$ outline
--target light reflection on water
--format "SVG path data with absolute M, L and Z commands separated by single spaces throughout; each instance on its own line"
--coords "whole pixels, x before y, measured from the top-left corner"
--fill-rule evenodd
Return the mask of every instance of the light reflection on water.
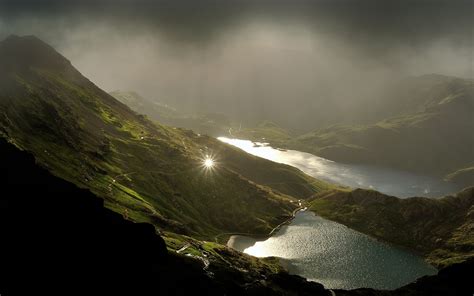
M 339 163 L 322 158 L 311 154 L 293 150 L 281 150 L 272 148 L 265 143 L 252 142 L 248 140 L 232 139 L 224 137 L 218 137 L 219 140 L 237 147 L 249 153 L 272 161 L 291 165 L 316 178 L 338 184 L 355 188 L 361 188 L 374 189 L 387 194 L 399 197 L 422 196 L 437 197 L 456 192 L 463 188 L 450 183 L 431 177 L 419 175 L 404 171 L 373 166 L 344 164 Z
M 266 240 L 249 242 L 251 238 L 239 236 L 233 237 L 229 242 L 230 246 L 251 255 L 259 257 L 276 256 L 284 259 L 290 272 L 324 284 L 328 288 L 353 289 L 363 287 L 369 287 L 379 289 L 393 289 L 404 285 L 424 275 L 435 274 L 436 269 L 424 262 L 423 259 L 411 253 L 373 239 L 365 235 L 352 230 L 340 224 L 321 218 L 308 211 L 298 213 L 290 225 L 282 227 L 276 234 Z

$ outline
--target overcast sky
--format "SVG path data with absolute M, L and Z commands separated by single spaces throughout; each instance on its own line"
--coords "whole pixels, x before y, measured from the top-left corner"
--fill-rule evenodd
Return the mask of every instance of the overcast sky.
M 231 109 L 237 114 L 248 112 L 250 102 L 255 113 L 267 118 L 267 113 L 295 113 L 302 105 L 311 111 L 327 105 L 347 111 L 361 99 L 377 96 L 387 83 L 404 76 L 434 73 L 473 78 L 473 1 L 453 0 L 400 0 L 396 1 L 366 0 L 277 0 L 155 1 L 125 0 L 69 1 L 65 0 L 45 1 L 0 0 L 0 39 L 10 34 L 36 35 L 52 45 L 70 60 L 85 75 L 105 90 L 127 89 L 136 91 L 150 98 L 172 103 L 182 108 L 205 111 L 221 111 Z

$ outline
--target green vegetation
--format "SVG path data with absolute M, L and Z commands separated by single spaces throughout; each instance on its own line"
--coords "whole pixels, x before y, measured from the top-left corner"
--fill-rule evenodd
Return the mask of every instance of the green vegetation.
M 331 190 L 320 194 L 311 203 L 310 209 L 319 215 L 346 225 L 357 230 L 382 240 L 406 247 L 419 252 L 425 256 L 427 261 L 438 267 L 442 267 L 463 261 L 474 256 L 474 186 L 452 196 L 447 196 L 440 199 L 424 198 L 417 197 L 404 199 L 388 196 L 376 191 L 359 189 L 352 191 Z

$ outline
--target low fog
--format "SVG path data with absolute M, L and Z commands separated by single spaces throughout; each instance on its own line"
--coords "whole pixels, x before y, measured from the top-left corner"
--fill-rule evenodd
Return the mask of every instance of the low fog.
M 150 99 L 166 103 L 186 112 L 200 113 L 219 112 L 245 124 L 266 120 L 297 129 L 311 129 L 327 124 L 357 120 L 386 98 L 397 94 L 386 94 L 400 81 L 414 76 L 432 73 L 469 78 L 473 78 L 473 29 L 472 1 L 277 1 L 181 1 L 30 1 L 14 1 L 2 0 L 0 4 L 0 39 L 10 34 L 25 35 L 36 35 L 53 46 L 70 60 L 83 74 L 105 90 L 133 90 Z

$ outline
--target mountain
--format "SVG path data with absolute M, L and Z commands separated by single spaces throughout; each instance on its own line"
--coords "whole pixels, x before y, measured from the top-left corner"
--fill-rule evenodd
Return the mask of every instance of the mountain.
M 474 81 L 437 75 L 421 76 L 411 83 L 409 87 L 400 92 L 400 99 L 391 101 L 392 108 L 402 113 L 398 115 L 372 124 L 355 126 L 334 126 L 323 128 L 307 134 L 302 135 L 288 142 L 286 146 L 306 151 L 335 161 L 355 163 L 373 164 L 399 168 L 431 175 L 438 175 L 443 176 L 470 167 L 474 164 L 474 121 L 471 116 L 474 112 Z M 463 185 L 474 185 L 471 177 Z
M 474 186 L 464 190 L 455 195 L 445 197 L 438 199 L 419 197 L 401 199 L 383 194 L 372 190 L 357 189 L 353 191 L 332 190 L 321 194 L 311 202 L 310 209 L 322 216 L 346 225 L 376 238 L 412 249 L 424 255 L 428 261 L 438 267 L 442 267 L 474 257 Z
M 148 120 L 144 116 L 137 114 L 100 89 L 76 70 L 69 61 L 48 45 L 34 37 L 19 37 L 13 36 L 0 43 L 0 136 L 15 146 L 34 155 L 37 163 L 59 177 L 87 189 L 104 199 L 106 207 L 123 214 L 130 220 L 151 223 L 159 228 L 212 240 L 218 234 L 235 232 L 261 235 L 266 234 L 274 227 L 289 218 L 297 205 L 296 200 L 306 198 L 330 186 L 309 177 L 296 169 L 254 157 L 209 137 L 197 135 L 191 131 L 161 125 Z M 202 166 L 207 155 L 214 157 L 217 165 L 210 169 Z M 266 172 L 265 178 L 257 178 L 250 168 L 258 167 Z M 282 180 L 292 180 L 290 186 L 286 186 Z M 258 183 L 265 182 L 267 186 Z
M 145 98 L 133 91 L 114 91 L 109 94 L 115 98 L 128 106 L 137 113 L 146 115 L 151 119 L 167 125 L 189 129 L 199 133 L 216 137 L 220 136 L 227 135 L 230 127 L 232 125 L 230 121 L 225 115 L 214 113 L 202 114 L 198 115 L 181 112 L 174 108 L 155 100 L 150 100 Z

